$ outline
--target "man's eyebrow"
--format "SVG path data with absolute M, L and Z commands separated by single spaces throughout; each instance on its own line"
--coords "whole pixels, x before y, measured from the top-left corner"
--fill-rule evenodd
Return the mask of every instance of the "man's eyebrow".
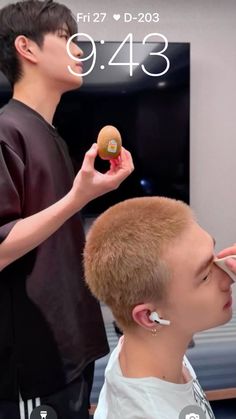
M 69 36 L 70 32 L 69 29 L 65 27 L 60 27 L 56 30 L 61 31 L 63 31 L 67 33 Z
M 214 259 L 214 255 L 212 255 L 212 256 L 202 263 L 200 267 L 198 267 L 197 272 L 196 270 L 195 276 L 199 276 L 201 272 L 205 271 L 208 267 L 213 261 Z
M 199 266 L 195 274 L 197 276 L 199 276 L 201 272 L 205 271 L 209 265 L 213 262 L 214 258 L 215 258 L 214 255 L 211 255 L 208 259 L 203 262 L 200 267 Z M 214 237 L 212 237 L 213 243 L 215 248 L 216 241 Z

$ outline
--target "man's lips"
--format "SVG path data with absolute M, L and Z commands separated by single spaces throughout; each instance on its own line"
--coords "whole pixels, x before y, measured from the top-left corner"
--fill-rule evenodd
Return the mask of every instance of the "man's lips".
M 76 65 L 76 68 L 78 68 L 82 70 L 83 70 L 83 64 L 81 63 L 76 63 L 75 67 Z
M 232 296 L 230 296 L 229 300 L 227 302 L 224 306 L 223 309 L 230 308 L 232 305 Z

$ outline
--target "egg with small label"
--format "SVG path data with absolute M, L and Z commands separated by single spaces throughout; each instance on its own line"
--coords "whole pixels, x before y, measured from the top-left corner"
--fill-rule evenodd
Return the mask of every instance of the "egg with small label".
M 118 129 L 113 126 L 109 125 L 107 125 L 101 129 L 98 135 L 97 141 L 98 149 L 98 154 L 101 158 L 105 160 L 116 159 L 120 154 L 122 145 L 122 141 L 121 136 L 118 130 Z

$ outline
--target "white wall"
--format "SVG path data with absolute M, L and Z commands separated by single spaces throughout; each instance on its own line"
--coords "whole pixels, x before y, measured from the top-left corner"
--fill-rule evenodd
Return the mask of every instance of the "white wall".
M 191 204 L 197 215 L 200 224 L 213 234 L 217 241 L 217 250 L 236 241 L 236 115 L 235 111 L 236 91 L 236 0 L 230 0 L 122 0 L 116 1 L 80 0 L 59 0 L 71 8 L 75 14 L 79 12 L 107 12 L 109 15 L 104 24 L 80 24 L 79 30 L 87 32 L 97 40 L 122 40 L 128 32 L 133 32 L 136 40 L 140 40 L 149 32 L 158 31 L 166 35 L 169 41 L 185 41 L 191 43 L 191 157 Z M 146 24 L 115 22 L 112 18 L 112 13 L 121 13 L 126 12 L 152 12 L 156 11 L 160 13 L 160 22 L 155 24 Z M 0 5 L 9 4 L 7 0 L 0 0 Z

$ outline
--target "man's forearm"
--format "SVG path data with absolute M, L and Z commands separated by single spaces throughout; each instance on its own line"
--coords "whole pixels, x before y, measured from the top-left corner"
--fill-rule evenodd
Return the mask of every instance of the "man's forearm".
M 72 198 L 72 194 L 70 191 L 66 196 L 49 207 L 27 218 L 19 220 L 14 226 L 7 237 L 0 245 L 0 270 L 1 270 L 14 261 L 27 253 L 39 245 L 49 237 L 56 231 L 72 216 L 80 209 L 84 206 L 85 202 L 81 201 L 81 205 L 78 205 L 78 199 L 76 207 Z
M 72 188 L 67 195 L 49 207 L 29 217 L 19 220 L 14 226 L 6 238 L 0 245 L 0 271 L 17 259 L 24 255 L 39 245 L 49 237 L 56 231 L 72 216 L 89 202 L 99 196 L 116 189 L 120 184 L 134 169 L 132 158 L 128 151 L 122 148 L 120 157 L 116 164 L 111 164 L 109 170 L 105 173 L 100 173 L 94 168 L 94 164 L 97 153 L 97 145 L 93 144 L 90 149 L 86 152 L 81 168 L 74 180 Z

